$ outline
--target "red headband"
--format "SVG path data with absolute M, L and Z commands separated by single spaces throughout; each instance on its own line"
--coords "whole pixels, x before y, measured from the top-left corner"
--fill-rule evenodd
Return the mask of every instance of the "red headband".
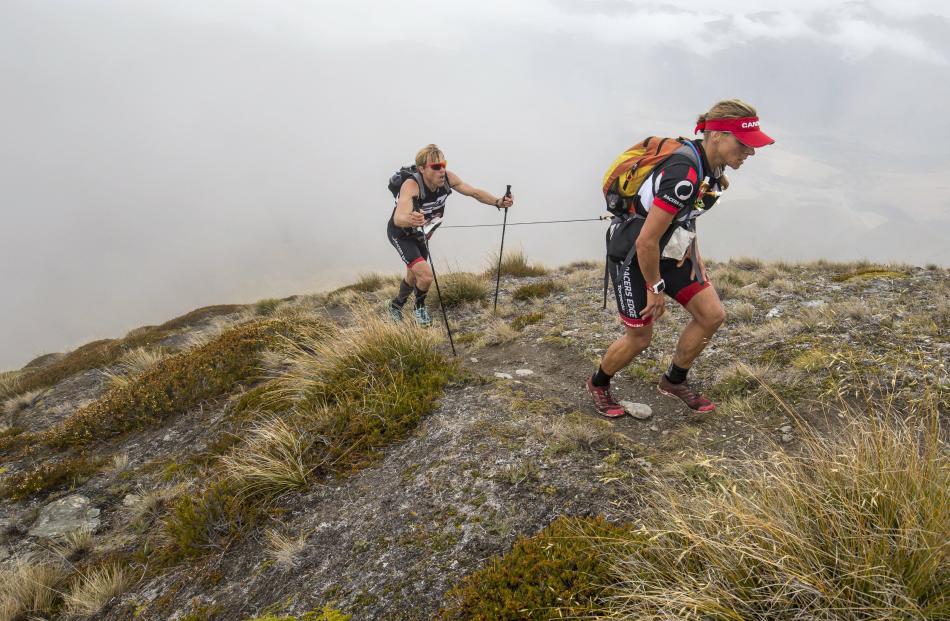
M 698 122 L 694 132 L 707 131 L 719 131 L 730 132 L 742 143 L 749 147 L 756 148 L 771 144 L 775 141 L 760 130 L 758 117 L 744 117 L 742 118 L 727 118 L 711 119 Z

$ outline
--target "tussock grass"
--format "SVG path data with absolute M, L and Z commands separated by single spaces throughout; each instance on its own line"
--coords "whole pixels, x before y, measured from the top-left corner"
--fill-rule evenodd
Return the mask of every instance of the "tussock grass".
M 802 287 L 800 285 L 796 285 L 796 283 L 786 278 L 778 278 L 768 283 L 769 287 L 784 293 L 791 293 Z
M 275 529 L 269 529 L 266 533 L 266 548 L 268 556 L 274 560 L 278 567 L 288 571 L 295 568 L 298 564 L 299 557 L 306 548 L 306 534 L 301 534 L 296 536 L 292 536 Z
M 38 562 L 27 559 L 18 559 L 12 567 L 0 569 L 0 621 L 15 621 L 39 615 L 47 616 L 53 613 L 58 605 L 59 591 L 66 577 L 66 571 L 62 566 L 48 562 Z
M 18 392 L 18 388 L 19 380 L 22 374 L 22 371 L 9 371 L 0 373 L 0 401 L 14 395 Z
M 136 377 L 154 367 L 168 355 L 162 348 L 151 349 L 144 347 L 139 347 L 127 352 L 119 359 L 116 370 L 104 373 L 113 386 L 126 386 Z
M 523 250 L 519 250 L 506 252 L 503 257 L 500 267 L 500 272 L 502 276 L 514 276 L 518 277 L 535 276 L 543 276 L 548 274 L 548 269 L 539 264 L 528 264 L 527 257 Z M 485 273 L 494 277 L 499 270 L 498 255 L 494 255 Z
M 649 495 L 641 535 L 611 552 L 613 576 L 621 579 L 613 586 L 609 619 L 744 619 L 750 621 L 784 619 L 935 619 L 950 616 L 947 543 L 950 537 L 950 463 L 934 409 L 906 422 L 885 412 L 857 412 L 850 426 L 826 439 L 805 430 L 800 455 L 776 453 L 768 460 L 751 462 L 744 476 L 722 485 L 692 487 L 689 494 L 667 481 L 654 479 L 655 493 Z
M 239 383 L 253 381 L 261 374 L 258 367 L 260 351 L 276 342 L 279 337 L 294 333 L 297 325 L 277 319 L 261 319 L 227 330 L 205 345 L 164 359 L 127 385 L 114 387 L 98 400 L 83 408 L 43 434 L 44 443 L 54 448 L 81 447 L 116 436 L 131 430 L 160 424 L 170 416 L 183 412 L 203 400 L 222 396 L 234 390 Z
M 477 347 L 495 346 L 510 342 L 518 338 L 518 332 L 502 319 L 491 319 L 485 324 L 483 330 L 479 335 L 475 343 Z
M 283 300 L 276 298 L 266 298 L 258 301 L 253 305 L 254 313 L 259 316 L 272 316 L 282 304 Z
M 163 514 L 167 506 L 187 491 L 183 483 L 168 487 L 162 487 L 147 491 L 138 496 L 137 502 L 125 511 L 129 518 L 128 524 L 134 531 L 143 532 L 149 529 Z
M 895 266 L 863 265 L 844 270 L 832 278 L 835 282 L 842 282 L 852 280 L 868 280 L 878 278 L 902 278 L 907 276 L 907 272 Z
M 456 307 L 468 302 L 477 303 L 485 303 L 488 299 L 492 289 L 490 284 L 484 276 L 465 272 L 450 272 L 440 277 L 440 287 L 443 304 L 448 308 Z
M 220 466 L 224 471 L 241 489 L 243 493 L 276 496 L 288 490 L 306 487 L 314 466 L 308 463 L 308 455 L 320 439 L 311 435 L 307 429 L 279 418 L 274 417 L 257 422 L 247 433 L 248 437 L 244 444 L 221 459 Z
M 549 435 L 548 450 L 553 454 L 559 454 L 577 451 L 594 451 L 621 446 L 625 442 L 625 437 L 615 432 L 613 425 L 605 420 L 593 419 L 588 415 L 578 412 L 573 412 L 555 421 L 554 425 L 545 430 Z
M 746 322 L 752 321 L 755 318 L 757 309 L 753 304 L 746 302 L 739 302 L 729 308 L 729 315 L 736 318 L 741 321 Z
M 516 300 L 527 300 L 546 297 L 553 294 L 562 292 L 567 289 L 562 283 L 551 280 L 546 280 L 541 282 L 524 285 L 517 288 L 512 294 L 512 298 Z
M 854 298 L 832 305 L 831 310 L 837 317 L 840 320 L 865 321 L 873 314 L 866 301 L 859 298 Z
M 359 275 L 356 282 L 339 288 L 331 292 L 329 296 L 336 298 L 348 292 L 355 293 L 368 293 L 376 291 L 382 287 L 387 285 L 398 284 L 401 278 L 400 276 L 386 275 L 378 273 L 364 273 Z
M 164 522 L 165 558 L 172 561 L 221 549 L 253 528 L 269 505 L 285 490 L 308 486 L 318 477 L 333 473 L 342 474 L 370 462 L 380 447 L 405 436 L 432 407 L 446 382 L 455 374 L 455 366 L 440 353 L 441 334 L 409 323 L 393 325 L 364 308 L 364 319 L 354 328 L 343 330 L 324 324 L 300 328 L 292 338 L 283 338 L 278 344 L 285 364 L 267 384 L 248 393 L 248 404 L 280 404 L 279 411 L 257 423 L 247 439 L 216 465 L 213 483 L 194 494 L 180 496 Z
M 33 406 L 41 395 L 46 391 L 42 390 L 34 390 L 18 394 L 3 403 L 3 413 L 11 423 L 16 423 L 20 414 L 27 409 Z
M 536 324 L 542 321 L 544 317 L 543 312 L 533 312 L 516 316 L 511 322 L 511 326 L 514 330 L 521 331 L 527 326 Z
M 73 615 L 95 615 L 113 598 L 126 592 L 134 582 L 127 569 L 115 564 L 110 564 L 93 568 L 80 573 L 78 577 L 71 581 L 68 591 L 65 596 L 66 612 Z
M 763 263 L 760 259 L 752 257 L 741 257 L 729 260 L 728 265 L 733 266 L 741 270 L 750 271 L 760 270 L 763 266 Z
M 93 531 L 88 528 L 80 528 L 80 529 L 66 533 L 61 539 L 51 546 L 54 553 L 58 556 L 71 562 L 92 550 L 94 545 L 94 538 Z

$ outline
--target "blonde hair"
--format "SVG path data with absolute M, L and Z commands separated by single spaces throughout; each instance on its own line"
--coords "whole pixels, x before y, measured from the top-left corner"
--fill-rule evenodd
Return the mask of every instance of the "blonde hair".
M 417 152 L 415 159 L 416 166 L 420 168 L 431 162 L 437 162 L 444 161 L 444 155 L 437 145 L 433 144 L 428 144 Z
M 697 123 L 702 123 L 708 120 L 716 119 L 754 117 L 757 116 L 756 109 L 751 105 L 739 99 L 729 99 L 720 101 L 713 105 L 708 112 L 699 115 Z

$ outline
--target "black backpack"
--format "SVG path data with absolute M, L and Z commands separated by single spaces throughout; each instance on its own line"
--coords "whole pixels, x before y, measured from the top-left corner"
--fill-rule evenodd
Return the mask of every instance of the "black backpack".
M 418 171 L 416 165 L 401 167 L 390 176 L 388 184 L 388 188 L 394 198 L 398 197 L 402 184 L 409 179 L 414 179 L 419 187 L 420 195 L 420 199 L 424 199 L 425 193 L 425 187 L 421 175 Z

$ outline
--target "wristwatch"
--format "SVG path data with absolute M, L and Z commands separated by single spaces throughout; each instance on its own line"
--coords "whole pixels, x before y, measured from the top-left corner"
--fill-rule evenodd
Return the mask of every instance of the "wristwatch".
M 662 278 L 653 285 L 647 285 L 647 289 L 655 294 L 660 294 L 664 292 L 665 288 L 665 282 Z

